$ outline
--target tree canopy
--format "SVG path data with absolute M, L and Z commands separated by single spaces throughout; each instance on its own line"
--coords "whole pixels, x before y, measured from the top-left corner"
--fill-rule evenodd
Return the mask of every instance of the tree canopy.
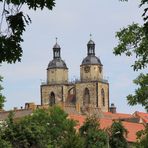
M 23 5 L 27 5 L 28 8 L 33 10 L 36 11 L 37 9 L 41 9 L 42 10 L 46 8 L 50 10 L 52 10 L 55 5 L 55 0 L 34 0 L 36 1 L 30 0 L 0 0 L 0 5 L 2 12 L 0 22 L 0 63 L 5 62 L 10 63 L 14 63 L 17 61 L 21 61 L 23 50 L 21 46 L 21 42 L 23 42 L 23 38 L 22 37 L 23 33 L 26 29 L 26 26 L 30 24 L 31 22 L 31 18 L 21 9 Z
M 110 129 L 110 134 L 109 132 L 110 136 L 109 140 L 110 146 L 112 148 L 128 148 L 128 145 L 126 140 L 124 136 L 127 134 L 127 131 L 123 126 L 121 122 L 113 122 L 113 123 Z
M 75 129 L 76 122 L 72 120 L 67 118 L 67 114 L 62 110 L 58 107 L 53 107 L 48 110 L 39 109 L 35 111 L 32 115 L 27 116 L 19 120 L 15 121 L 13 117 L 13 112 L 10 113 L 9 117 L 0 127 L 0 142 L 7 146 L 8 144 L 10 147 L 19 148 L 51 148 L 55 147 L 64 148 L 69 148 L 72 144 L 74 148 L 78 148 L 82 147 L 83 142 L 78 134 Z
M 91 117 L 87 117 L 85 122 L 84 123 L 81 127 L 79 131 L 81 136 L 83 137 L 84 141 L 84 146 L 82 147 L 87 148 L 99 148 L 106 147 L 107 145 L 107 134 L 101 129 L 98 127 L 100 126 L 98 120 L 95 116 L 89 116 Z

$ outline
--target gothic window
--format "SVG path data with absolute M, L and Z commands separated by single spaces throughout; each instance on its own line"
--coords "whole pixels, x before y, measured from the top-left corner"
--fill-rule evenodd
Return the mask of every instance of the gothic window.
M 68 94 L 67 98 L 66 103 L 74 105 L 76 102 L 76 96 L 75 87 L 73 87 L 68 90 Z
M 88 87 L 87 89 L 86 87 L 84 91 L 83 104 L 84 106 L 88 106 L 90 103 L 90 95 Z
M 51 92 L 49 100 L 49 105 L 52 106 L 55 104 L 55 96 L 54 92 Z
M 105 106 L 105 93 L 103 88 L 102 87 L 101 94 L 102 102 L 102 106 Z

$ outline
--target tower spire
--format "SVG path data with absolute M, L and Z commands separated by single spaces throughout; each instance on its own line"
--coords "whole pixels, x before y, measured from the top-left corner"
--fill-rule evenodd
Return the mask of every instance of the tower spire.
M 87 49 L 88 55 L 95 55 L 95 44 L 93 40 L 91 38 L 92 38 L 92 34 L 90 34 L 90 40 L 89 41 L 87 45 Z
M 56 36 L 55 40 L 56 38 L 56 42 L 54 46 L 53 47 L 53 56 L 54 60 L 56 58 L 61 58 L 61 56 L 60 49 L 61 49 L 57 42 L 57 38 L 58 39 Z

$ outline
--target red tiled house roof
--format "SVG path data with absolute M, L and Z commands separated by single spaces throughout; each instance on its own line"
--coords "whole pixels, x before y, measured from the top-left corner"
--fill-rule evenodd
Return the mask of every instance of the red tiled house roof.
M 148 124 L 148 113 L 145 113 L 136 111 L 133 115 L 134 116 L 140 118 L 140 122 L 146 124 Z
M 126 130 L 127 128 L 127 132 L 128 132 L 126 137 L 124 138 L 126 138 L 128 142 L 136 142 L 136 133 L 139 131 L 144 129 L 145 128 L 143 124 L 135 123 L 127 122 L 123 121 L 122 123 L 125 128 Z M 78 126 L 77 124 L 76 129 L 79 129 L 83 124 L 86 118 L 85 116 L 79 115 L 69 115 L 69 119 L 70 118 L 74 120 L 78 121 Z M 112 119 L 102 118 L 100 120 L 99 118 L 100 127 L 101 129 L 105 129 L 111 127 L 111 126 L 113 122 L 113 120 Z
M 133 115 L 130 114 L 118 113 L 104 112 L 103 111 L 104 118 L 115 119 L 120 119 L 133 118 Z

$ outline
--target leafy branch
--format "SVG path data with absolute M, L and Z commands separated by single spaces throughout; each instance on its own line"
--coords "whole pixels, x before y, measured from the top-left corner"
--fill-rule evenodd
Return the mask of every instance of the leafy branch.
M 35 12 L 39 7 L 42 11 L 45 8 L 52 10 L 55 5 L 55 0 L 35 0 L 37 1 L 29 0 L 0 0 L 0 3 L 3 3 L 2 7 L 3 7 L 0 24 L 0 63 L 5 62 L 10 63 L 14 63 L 17 61 L 21 61 L 23 50 L 21 46 L 21 43 L 24 41 L 22 37 L 23 33 L 26 29 L 26 25 L 28 25 L 31 23 L 31 19 L 27 14 L 26 16 L 22 10 L 21 12 L 21 9 L 23 5 L 27 5 L 29 9 L 33 9 Z

